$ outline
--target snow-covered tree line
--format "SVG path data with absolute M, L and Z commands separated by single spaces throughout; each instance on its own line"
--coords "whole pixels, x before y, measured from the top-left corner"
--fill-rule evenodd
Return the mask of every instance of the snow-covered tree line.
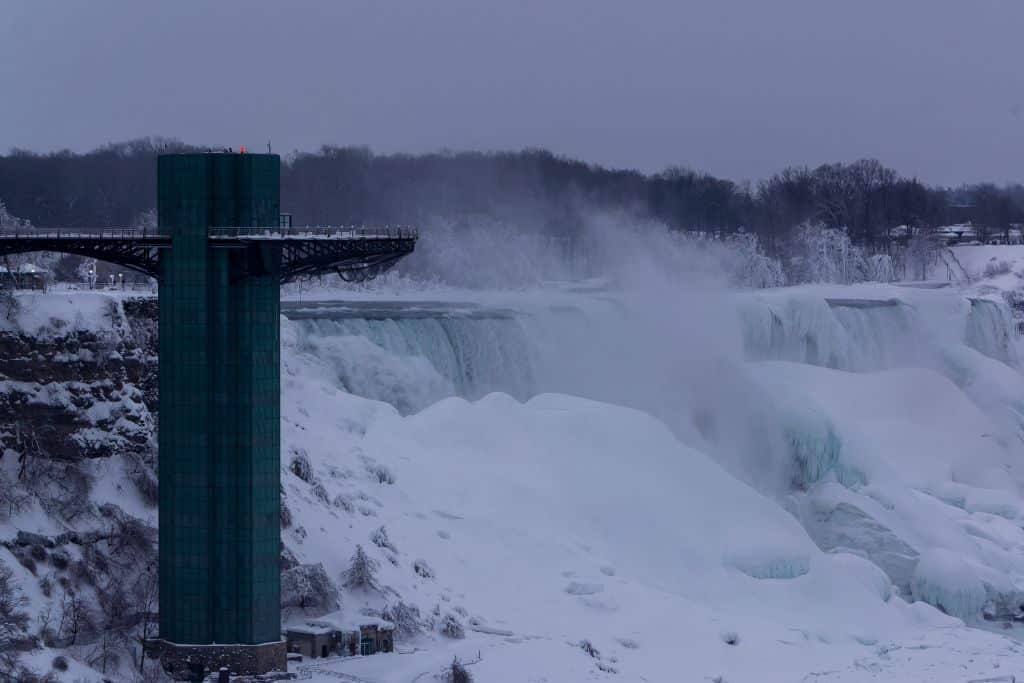
M 377 154 L 366 148 L 326 146 L 316 151 L 285 155 L 281 169 L 281 199 L 298 224 L 422 223 L 433 216 L 459 221 L 485 215 L 495 220 L 521 223 L 527 216 L 552 236 L 573 238 L 587 212 L 635 209 L 642 215 L 682 231 L 733 233 L 745 228 L 773 246 L 791 237 L 794 229 L 806 220 L 832 227 L 846 226 L 857 244 L 881 244 L 892 225 L 933 227 L 966 220 L 979 228 L 979 238 L 1006 233 L 1014 223 L 1024 223 L 1024 186 L 986 183 L 951 188 L 931 186 L 902 175 L 872 159 L 810 167 L 791 167 L 752 183 L 738 183 L 695 169 L 671 167 L 657 173 L 601 167 L 539 149 L 501 152 L 449 152 L 438 154 Z M 156 203 L 156 155 L 169 152 L 203 151 L 207 149 L 167 138 L 142 138 L 105 145 L 86 153 L 14 151 L 0 157 L 0 192 L 14 213 L 41 225 L 125 225 Z
M 845 229 L 829 228 L 820 223 L 804 223 L 795 230 L 793 239 L 781 248 L 778 256 L 769 256 L 763 251 L 756 235 L 749 233 L 737 233 L 723 239 L 730 252 L 726 262 L 732 284 L 746 288 L 765 288 L 810 283 L 851 284 L 865 282 L 890 282 L 898 280 L 924 280 L 931 267 L 943 261 L 949 251 L 927 234 L 914 236 L 903 246 L 888 253 L 879 253 L 855 244 Z

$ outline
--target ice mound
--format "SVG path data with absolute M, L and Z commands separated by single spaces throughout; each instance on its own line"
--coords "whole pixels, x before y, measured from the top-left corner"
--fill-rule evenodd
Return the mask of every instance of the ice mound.
M 417 451 L 415 461 L 394 464 L 395 468 L 423 470 L 413 478 L 431 489 L 423 495 L 447 500 L 446 509 L 463 518 L 496 509 L 553 533 L 557 524 L 570 524 L 561 532 L 590 539 L 587 544 L 607 557 L 631 557 L 632 570 L 659 576 L 659 581 L 699 569 L 714 570 L 724 557 L 734 558 L 736 565 L 749 574 L 791 576 L 806 573 L 813 546 L 797 523 L 775 504 L 733 478 L 703 454 L 682 445 L 663 424 L 641 412 L 582 399 L 547 393 L 522 404 L 505 395 L 492 394 L 472 405 L 460 399 L 446 399 L 405 420 L 381 422 L 366 436 L 365 452 L 386 462 L 396 453 Z M 481 483 L 468 490 L 432 476 L 430 472 L 458 469 L 464 478 Z
M 524 400 L 534 390 L 533 369 L 529 343 L 519 320 L 511 316 L 475 317 L 454 312 L 424 312 L 412 305 L 408 308 L 369 313 L 370 317 L 303 318 L 293 321 L 301 347 L 331 364 L 345 390 L 357 395 L 392 403 L 404 413 L 415 412 L 442 398 L 454 395 L 475 399 L 493 391 L 503 391 Z
M 784 299 L 760 296 L 753 300 L 741 299 L 739 305 L 745 353 L 753 360 L 785 360 L 835 368 L 846 367 L 851 364 L 851 350 L 849 337 L 822 297 L 792 297 Z
M 821 288 L 799 287 L 740 297 L 738 304 L 746 356 L 752 360 L 783 360 L 852 371 L 876 370 L 897 366 L 909 359 L 906 340 L 925 336 L 912 308 L 895 296 L 899 292 L 890 287 L 863 286 L 858 288 Z
M 937 356 L 952 347 L 966 347 L 1014 368 L 1020 368 L 1021 344 L 1011 310 L 1003 299 L 989 295 L 968 295 L 951 291 L 916 290 L 886 285 L 860 285 L 851 287 L 795 287 L 739 296 L 736 303 L 746 357 L 752 360 L 781 360 L 859 372 L 908 367 L 936 365 Z
M 970 298 L 970 309 L 966 322 L 965 340 L 968 345 L 989 357 L 1017 368 L 1020 363 L 1015 339 L 1013 334 L 1014 322 L 1008 306 L 1002 300 L 986 298 Z
M 921 555 L 912 583 L 913 596 L 938 608 L 948 614 L 965 620 L 979 615 L 987 599 L 985 587 L 970 563 L 960 555 L 944 549 L 932 549 Z
M 375 599 L 344 592 L 343 610 L 377 609 L 399 598 L 428 616 L 438 609 L 465 617 L 466 640 L 427 639 L 401 674 L 345 669 L 368 679 L 409 680 L 456 655 L 472 659 L 483 645 L 487 654 L 479 669 L 497 680 L 515 670 L 517 679 L 585 680 L 600 669 L 573 644 L 587 638 L 624 680 L 675 680 L 682 655 L 696 679 L 798 681 L 812 672 L 865 666 L 888 673 L 881 680 L 921 680 L 924 664 L 955 666 L 965 655 L 944 657 L 949 642 L 995 655 L 997 639 L 962 627 L 927 604 L 890 599 L 889 581 L 857 548 L 889 530 L 872 559 L 909 547 L 908 595 L 919 548 L 942 545 L 935 535 L 944 536 L 951 552 L 983 554 L 992 567 L 978 577 L 989 590 L 1013 588 L 1006 575 L 1024 536 L 1008 519 L 949 505 L 934 495 L 909 487 L 892 450 L 873 449 L 886 430 L 869 418 L 865 435 L 837 416 L 835 404 L 818 398 L 815 367 L 806 377 L 791 364 L 765 364 L 764 371 L 790 380 L 774 382 L 792 400 L 766 404 L 784 411 L 829 454 L 832 439 L 840 443 L 839 455 L 814 456 L 820 475 L 790 511 L 733 477 L 704 453 L 686 446 L 663 424 L 648 414 L 619 406 L 551 393 L 523 403 L 499 393 L 472 402 L 450 397 L 407 417 L 390 406 L 343 393 L 324 363 L 297 349 L 293 334 L 283 329 L 283 438 L 287 448 L 305 451 L 323 492 L 285 472 L 286 501 L 297 525 L 284 534 L 300 564 L 322 563 L 329 577 L 345 571 L 350 549 L 360 543 L 378 560 L 382 595 Z M 842 530 L 836 519 L 851 520 L 833 553 L 822 553 L 803 529 L 804 504 L 821 490 L 837 494 L 807 513 L 833 516 L 823 526 Z M 840 378 L 841 402 L 865 394 L 852 403 L 857 419 L 877 401 L 877 385 L 851 388 Z M 850 481 L 832 474 L 849 463 L 862 468 L 863 481 Z M 383 524 L 396 551 L 376 546 L 370 540 Z M 936 380 L 923 391 L 941 401 L 950 383 Z M 742 657 L 719 637 L 735 630 Z M 889 643 L 904 647 L 909 658 L 886 657 Z M 430 579 L 414 570 L 420 558 L 430 563 Z M 904 415 L 887 429 L 899 436 L 908 418 Z M 943 481 L 951 482 L 953 467 L 940 468 Z M 717 433 L 727 433 L 739 421 L 723 422 Z M 802 422 L 806 405 L 814 406 L 808 424 Z M 885 399 L 904 406 L 906 395 Z
M 563 589 L 568 595 L 585 596 L 594 595 L 603 591 L 605 587 L 599 583 L 592 583 L 576 581 L 572 581 Z
M 824 483 L 799 498 L 797 513 L 808 533 L 820 548 L 827 551 L 846 551 L 865 557 L 886 573 L 890 582 L 908 593 L 919 553 L 904 537 L 908 534 L 898 520 L 898 516 L 870 497 L 856 493 L 836 484 Z
M 1005 464 L 1013 461 L 1011 448 L 988 436 L 998 431 L 990 418 L 975 405 L 954 384 L 937 372 L 921 368 L 905 368 L 873 373 L 851 373 L 793 363 L 759 363 L 750 367 L 750 371 L 763 387 L 773 387 L 789 413 L 823 416 L 830 422 L 842 444 L 840 467 L 856 469 L 865 483 L 899 480 L 927 490 L 954 480 L 972 486 L 1013 490 L 1005 476 Z M 956 416 L 942 420 L 937 416 Z
M 805 488 L 823 479 L 827 473 L 836 469 L 840 462 L 842 443 L 833 426 L 827 418 L 815 411 L 804 411 L 802 415 L 798 412 L 789 413 L 783 420 L 783 433 L 790 450 L 790 456 L 797 469 L 796 482 L 800 488 Z
M 453 383 L 438 373 L 427 358 L 415 355 L 399 355 L 375 344 L 365 337 L 352 335 L 337 336 L 310 336 L 306 343 L 309 351 L 329 364 L 335 372 L 341 389 L 353 394 L 389 403 L 403 413 L 415 412 L 444 397 L 453 395 L 455 391 Z
M 882 600 L 887 602 L 892 596 L 892 583 L 887 575 L 873 562 L 861 556 L 847 552 L 838 552 L 829 556 L 829 560 L 834 567 L 840 568 L 848 575 L 852 577 L 862 586 Z
M 962 346 L 945 348 L 941 358 L 941 369 L 969 398 L 997 423 L 1000 429 L 994 436 L 1010 440 L 1014 437 L 1024 438 L 1024 382 L 1020 373 L 1009 368 L 1002 362 L 989 357 L 974 349 Z
M 986 606 L 993 620 L 1010 624 L 1017 609 L 1019 586 L 1024 585 L 1024 532 L 1018 524 L 1024 512 L 1020 489 L 1019 446 L 997 437 L 1000 427 L 955 385 L 936 371 L 915 368 L 860 374 L 786 363 L 762 363 L 750 368 L 763 385 L 775 387 L 788 414 L 804 412 L 812 423 L 825 419 L 834 429 L 843 446 L 830 474 L 794 497 L 793 510 L 821 550 L 851 552 L 873 561 L 904 594 L 941 608 L 948 614 L 978 623 Z M 970 367 L 983 369 L 995 362 L 965 348 Z M 858 477 L 841 476 L 846 471 L 857 471 Z M 977 381 L 987 381 L 981 371 Z
M 728 550 L 723 560 L 723 564 L 728 567 L 732 567 L 751 577 L 759 579 L 792 579 L 807 574 L 810 570 L 810 554 L 796 549 L 788 549 L 765 543 L 748 543 L 741 547 Z

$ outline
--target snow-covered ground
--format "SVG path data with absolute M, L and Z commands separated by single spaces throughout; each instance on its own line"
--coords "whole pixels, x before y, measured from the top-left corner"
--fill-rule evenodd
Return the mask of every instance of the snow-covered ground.
M 286 608 L 286 621 L 385 617 L 400 624 L 397 654 L 306 661 L 292 667 L 304 680 L 429 681 L 457 656 L 480 681 L 971 681 L 1024 675 L 1020 622 L 1024 600 L 1024 389 L 1021 342 L 1007 293 L 1020 290 L 1024 261 L 1014 248 L 955 250 L 972 282 L 936 288 L 907 284 L 815 285 L 751 292 L 731 291 L 709 280 L 679 281 L 643 264 L 624 279 L 487 291 L 392 281 L 361 290 L 309 289 L 287 291 L 282 322 L 282 484 L 289 522 L 282 532 L 290 578 L 318 563 L 338 595 L 318 609 Z M 11 327 L 45 337 L 57 319 L 100 334 L 110 309 L 101 293 L 62 293 L 35 296 Z M 377 568 L 374 588 L 344 586 L 355 547 L 361 546 Z M 124 495 L 120 479 L 94 488 L 103 501 Z M 29 572 L 16 568 L 35 604 L 45 603 Z M 28 658 L 44 670 L 54 652 L 41 650 Z M 52 518 L 40 518 L 34 531 L 56 533 Z M 89 680 L 89 670 L 74 663 L 69 673 Z M 143 519 L 153 511 L 128 506 Z
M 991 285 L 1006 290 L 1021 288 L 1021 280 L 1017 274 L 1024 272 L 1024 245 L 977 245 L 952 247 L 950 251 L 969 276 L 975 280 L 982 280 Z M 936 264 L 929 273 L 929 277 L 935 279 L 950 279 L 947 269 L 941 264 Z
M 300 563 L 323 562 L 329 576 L 341 576 L 353 546 L 361 543 L 380 564 L 381 593 L 343 590 L 341 613 L 382 607 L 399 599 L 419 608 L 428 631 L 401 644 L 410 654 L 317 661 L 315 667 L 374 681 L 428 680 L 456 655 L 482 680 L 967 681 L 1024 673 L 1016 623 L 1024 597 L 1024 498 L 1020 497 L 1024 394 L 1019 344 L 1006 303 L 993 291 L 919 288 L 896 285 L 812 286 L 740 294 L 704 289 L 667 298 L 664 291 L 549 286 L 540 292 L 364 292 L 339 304 L 286 307 L 296 319 L 284 322 L 285 441 L 313 463 L 315 485 L 286 476 L 287 504 L 304 528 L 285 532 Z M 468 626 L 465 640 L 446 640 L 429 626 L 450 614 Z M 330 512 L 310 491 L 318 485 L 337 503 Z M 375 547 L 370 538 L 383 525 L 392 548 Z M 430 579 L 415 573 L 415 564 L 430 566 Z M 601 655 L 593 658 L 580 644 L 586 639 Z
M 707 456 L 683 445 L 663 424 L 636 410 L 562 395 L 543 394 L 523 403 L 497 393 L 473 403 L 450 397 L 408 418 L 384 404 L 360 400 L 336 388 L 322 360 L 292 352 L 287 340 L 285 441 L 309 455 L 319 484 L 356 507 L 355 513 L 325 510 L 304 483 L 289 479 L 287 503 L 303 526 L 300 543 L 294 529 L 285 533 L 301 562 L 323 562 L 330 576 L 341 575 L 353 546 L 361 542 L 380 563 L 381 593 L 346 591 L 341 611 L 384 606 L 393 590 L 428 616 L 453 614 L 470 629 L 464 642 L 424 635 L 402 646 L 424 652 L 350 660 L 327 660 L 316 665 L 378 681 L 404 681 L 439 669 L 455 655 L 472 662 L 479 680 L 577 680 L 621 676 L 621 680 L 803 680 L 966 680 L 1024 667 L 1014 640 L 976 631 L 922 603 L 911 604 L 894 595 L 891 582 L 877 566 L 851 552 L 822 552 L 783 507 L 732 477 Z M 375 547 L 369 539 L 383 525 L 393 549 Z M 420 577 L 412 566 L 420 559 L 432 569 L 432 578 Z M 591 658 L 579 645 L 586 639 L 601 655 Z M 378 482 L 382 466 L 395 479 L 392 484 Z

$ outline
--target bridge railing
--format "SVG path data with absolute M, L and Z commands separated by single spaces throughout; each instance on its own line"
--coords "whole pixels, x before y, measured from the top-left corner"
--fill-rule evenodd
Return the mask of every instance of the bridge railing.
M 406 226 L 388 226 L 378 227 L 356 226 L 300 226 L 292 227 L 270 226 L 234 226 L 230 227 L 210 227 L 207 233 L 211 239 L 320 239 L 343 240 L 376 239 L 418 239 L 418 231 L 414 228 Z
M 418 230 L 407 226 L 388 226 L 378 227 L 356 226 L 306 226 L 302 227 L 258 226 L 232 226 L 228 227 L 212 227 L 208 229 L 208 238 L 213 239 L 318 239 L 345 240 L 376 239 L 418 239 Z M 33 239 L 60 239 L 117 240 L 124 241 L 153 239 L 168 240 L 171 236 L 157 228 L 127 227 L 38 228 L 20 226 L 16 227 L 0 227 L 0 239 L 10 240 Z
M 129 240 L 168 238 L 167 234 L 163 234 L 156 228 L 130 227 L 77 227 L 39 228 L 20 226 L 16 227 L 0 227 L 0 239 L 65 239 L 69 240 L 82 239 Z

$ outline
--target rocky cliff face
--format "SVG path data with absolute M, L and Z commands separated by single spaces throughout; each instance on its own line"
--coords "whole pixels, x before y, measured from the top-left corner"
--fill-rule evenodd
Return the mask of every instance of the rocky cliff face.
M 29 619 L 7 615 L 9 644 L 21 649 L 58 648 L 104 673 L 117 673 L 139 659 L 138 639 L 153 634 L 156 609 L 156 405 L 157 399 L 156 298 L 77 293 L 69 296 L 29 294 L 17 297 L 14 309 L 0 311 L 0 557 L 28 601 L 15 610 Z

